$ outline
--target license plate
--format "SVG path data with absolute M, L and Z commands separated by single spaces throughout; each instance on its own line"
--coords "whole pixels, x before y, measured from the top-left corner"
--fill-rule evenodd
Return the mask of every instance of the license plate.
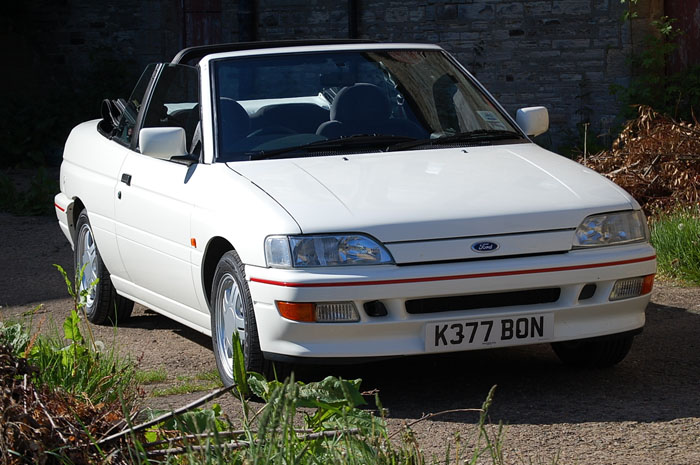
M 425 351 L 429 352 L 480 349 L 550 341 L 553 335 L 554 317 L 552 313 L 529 315 L 466 320 L 455 320 L 447 322 L 432 323 L 426 324 L 425 343 Z

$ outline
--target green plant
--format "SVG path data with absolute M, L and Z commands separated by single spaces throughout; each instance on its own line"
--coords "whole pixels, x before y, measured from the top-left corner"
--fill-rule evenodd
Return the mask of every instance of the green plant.
M 668 74 L 666 70 L 666 64 L 670 56 L 678 47 L 676 40 L 683 32 L 674 26 L 675 19 L 664 16 L 651 23 L 655 30 L 655 34 L 650 34 L 644 39 L 643 50 L 630 58 L 630 63 L 635 73 L 627 86 L 616 84 L 611 85 L 610 90 L 618 99 L 622 105 L 622 116 L 626 119 L 633 118 L 636 114 L 636 105 L 647 105 L 660 112 L 681 120 L 690 121 L 700 108 L 700 65 L 691 66 L 680 72 Z
M 682 208 L 668 214 L 660 213 L 652 219 L 650 227 L 652 245 L 656 248 L 658 268 L 662 276 L 683 281 L 700 286 L 700 207 Z
M 162 367 L 152 370 L 136 370 L 134 374 L 134 379 L 137 383 L 142 384 L 154 384 L 161 383 L 167 380 L 167 372 L 164 367 Z
M 388 432 L 383 406 L 374 392 L 375 410 L 370 410 L 360 387 L 361 380 L 345 380 L 329 376 L 320 381 L 305 383 L 294 380 L 293 374 L 285 380 L 268 380 L 259 374 L 242 372 L 242 352 L 239 339 L 234 335 L 234 350 L 235 394 L 242 402 L 243 414 L 237 429 L 216 404 L 210 409 L 195 408 L 199 402 L 175 412 L 148 411 L 146 423 L 132 427 L 130 446 L 124 452 L 133 463 L 217 463 L 250 464 L 254 463 L 277 464 L 362 464 L 421 465 L 427 462 L 411 427 L 441 413 L 427 415 L 392 433 Z M 466 441 L 456 436 L 453 451 L 449 446 L 443 463 L 503 463 L 504 429 L 502 425 L 492 426 L 488 420 L 488 411 L 493 401 L 495 385 L 490 391 L 481 409 L 460 409 L 452 411 L 475 411 L 480 413 L 474 436 Z M 247 399 L 249 395 L 255 396 L 265 404 L 256 411 Z M 209 394 L 210 399 L 225 392 L 231 388 L 224 388 Z M 116 441 L 118 437 L 110 437 L 106 441 Z
M 623 12 L 622 20 L 625 21 L 629 20 L 629 19 L 637 17 L 637 13 L 633 10 L 633 5 L 636 5 L 638 2 L 638 0 L 620 0 L 621 5 L 627 5 L 627 7 L 624 13 Z
M 89 289 L 78 290 L 68 278 L 66 273 L 60 266 L 56 266 L 65 279 L 69 292 L 74 300 L 74 307 L 63 323 L 63 337 L 56 335 L 42 335 L 26 344 L 24 349 L 27 361 L 38 369 L 33 376 L 34 383 L 54 390 L 61 389 L 71 394 L 84 395 L 94 403 L 115 401 L 122 395 L 133 395 L 132 381 L 134 376 L 134 369 L 130 361 L 118 357 L 114 349 L 106 350 L 103 343 L 95 340 L 87 325 L 88 338 L 84 337 L 81 327 L 85 324 L 80 315 Z M 75 283 L 79 281 L 83 270 L 79 270 Z
M 39 332 L 43 318 L 36 330 L 32 326 L 33 311 L 29 323 L 0 324 L 0 406 L 0 440 L 3 463 L 21 463 L 13 460 L 6 461 L 5 452 L 25 463 L 73 463 L 80 464 L 95 463 L 98 455 L 93 440 L 113 428 L 123 418 L 122 409 L 128 415 L 136 396 L 132 365 L 128 359 L 121 358 L 114 349 L 107 351 L 101 342 L 96 341 L 88 329 L 89 339 L 83 335 L 83 321 L 80 316 L 88 289 L 80 291 L 75 289 L 63 270 L 58 266 L 74 299 L 74 307 L 62 325 L 63 335 L 47 335 Z M 83 271 L 79 270 L 75 282 L 79 282 Z
M 427 461 L 411 426 L 444 413 L 457 412 L 479 412 L 479 418 L 472 436 L 464 441 L 459 435 L 447 449 L 443 464 L 480 463 L 503 464 L 504 429 L 502 424 L 491 425 L 487 416 L 496 390 L 494 385 L 480 409 L 459 409 L 426 415 L 393 432 L 388 430 L 383 407 L 376 393 L 361 393 L 361 380 L 345 380 L 334 377 L 307 383 L 295 381 L 293 375 L 283 381 L 266 379 L 260 374 L 243 372 L 241 341 L 234 335 L 235 396 L 242 402 L 243 414 L 235 426 L 216 403 L 210 408 L 197 408 L 232 388 L 222 388 L 174 412 L 145 411 L 146 422 L 136 425 L 131 424 L 129 398 L 109 396 L 110 392 L 125 392 L 135 379 L 162 379 L 165 370 L 155 370 L 137 375 L 127 360 L 120 359 L 116 353 L 106 356 L 92 336 L 83 336 L 81 311 L 87 290 L 77 291 L 61 268 L 57 266 L 63 275 L 75 305 L 63 325 L 63 336 L 70 344 L 65 345 L 62 339 L 42 336 L 32 341 L 25 325 L 0 324 L 0 346 L 12 342 L 21 347 L 38 370 L 30 369 L 32 382 L 41 387 L 42 395 L 54 396 L 51 390 L 76 394 L 62 399 L 71 403 L 63 409 L 61 428 L 71 417 L 73 422 L 66 430 L 80 439 L 70 441 L 59 431 L 49 438 L 40 435 L 33 439 L 40 447 L 30 453 L 32 458 L 50 458 L 58 463 L 221 464 L 343 464 L 424 465 Z M 110 415 L 116 423 L 115 411 L 96 410 L 93 405 L 107 403 L 122 402 L 123 416 L 130 427 L 115 433 L 114 424 L 102 421 Z M 102 422 L 104 427 L 98 431 L 78 415 L 78 410 L 89 410 L 75 403 L 88 398 L 94 422 Z M 252 394 L 265 403 L 259 408 L 246 398 Z M 375 407 L 370 410 L 365 397 L 373 394 Z M 213 374 L 205 373 L 194 378 L 208 381 Z M 47 418 L 52 418 L 45 406 L 38 403 Z M 51 432 L 57 429 L 48 427 L 41 431 Z M 19 447 L 10 451 L 20 456 Z M 74 281 L 79 283 L 81 270 Z
M 217 382 L 220 383 L 220 379 L 219 375 L 218 370 L 214 369 L 206 372 L 202 372 L 195 375 L 194 377 L 196 380 L 205 381 Z
M 194 382 L 190 380 L 183 380 L 183 381 L 175 385 L 163 388 L 154 389 L 150 394 L 153 397 L 160 397 L 174 395 L 185 394 L 210 390 L 221 386 L 221 381 L 213 382 Z

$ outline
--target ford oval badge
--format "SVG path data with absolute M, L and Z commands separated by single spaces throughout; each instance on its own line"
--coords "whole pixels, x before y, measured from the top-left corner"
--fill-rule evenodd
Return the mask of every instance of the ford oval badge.
M 480 253 L 484 253 L 496 251 L 500 247 L 497 243 L 486 241 L 478 242 L 471 245 L 471 249 L 476 252 Z

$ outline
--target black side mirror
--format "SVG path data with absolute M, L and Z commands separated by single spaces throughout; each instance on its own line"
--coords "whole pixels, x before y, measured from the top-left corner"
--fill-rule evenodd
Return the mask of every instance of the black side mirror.
M 121 116 L 121 113 L 114 104 L 112 100 L 108 99 L 103 99 L 101 107 L 101 116 L 104 121 L 109 125 L 113 127 L 117 127 Z

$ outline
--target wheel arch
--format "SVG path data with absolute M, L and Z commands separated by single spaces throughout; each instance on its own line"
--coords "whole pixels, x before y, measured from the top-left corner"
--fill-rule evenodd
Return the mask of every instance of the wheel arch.
M 68 226 L 73 240 L 74 245 L 76 243 L 77 235 L 77 228 L 76 228 L 79 215 L 85 207 L 85 206 L 79 197 L 75 197 L 71 205 L 67 215 L 69 222 Z
M 224 254 L 229 251 L 235 249 L 231 243 L 225 238 L 217 236 L 212 238 L 207 245 L 205 249 L 202 267 L 202 284 L 207 302 L 211 309 L 211 288 L 216 268 L 219 261 Z

